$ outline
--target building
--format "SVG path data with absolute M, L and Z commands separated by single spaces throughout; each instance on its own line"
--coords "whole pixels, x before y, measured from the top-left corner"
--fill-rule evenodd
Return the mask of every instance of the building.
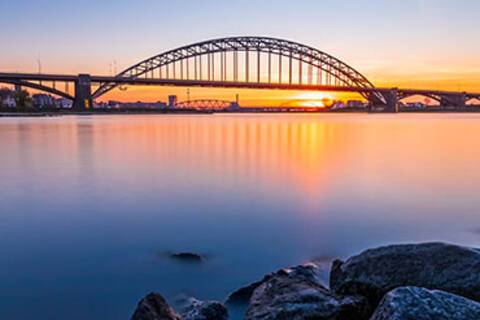
M 56 100 L 56 106 L 59 108 L 64 109 L 68 109 L 72 108 L 73 104 L 73 101 L 70 100 L 65 98 L 60 98 Z
M 366 106 L 366 105 L 363 101 L 357 100 L 349 100 L 347 103 L 347 107 L 350 108 L 365 108 Z
M 420 110 L 426 109 L 426 105 L 424 103 L 418 102 L 410 102 L 412 103 L 407 103 L 405 104 L 405 108 L 409 109 L 413 109 Z
M 44 94 L 35 94 L 33 95 L 32 96 L 32 100 L 34 107 L 45 108 L 51 107 L 55 107 L 56 106 L 56 102 L 53 96 Z
M 342 101 L 338 101 L 336 102 L 331 106 L 331 110 L 335 110 L 344 109 L 346 107 L 345 103 L 341 102 Z
M 7 88 L 0 88 L 0 106 L 6 107 L 9 108 L 15 108 L 17 104 L 16 103 L 14 96 L 14 92 L 11 90 Z
M 121 105 L 122 104 L 118 101 L 110 100 L 107 104 L 107 108 L 112 109 L 119 109 Z
M 15 100 L 13 96 L 9 95 L 7 96 L 5 96 L 1 102 L 2 106 L 9 108 L 15 108 L 17 105 Z
M 168 108 L 173 109 L 174 109 L 177 103 L 178 99 L 176 95 L 170 95 L 168 98 Z
M 237 101 L 233 101 L 235 102 L 232 102 L 230 106 L 226 109 L 229 111 L 240 111 L 241 109 L 241 108 L 238 102 Z

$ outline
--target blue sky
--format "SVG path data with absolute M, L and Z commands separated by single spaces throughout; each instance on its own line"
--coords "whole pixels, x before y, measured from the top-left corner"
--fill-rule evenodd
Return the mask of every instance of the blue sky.
M 330 53 L 353 65 L 373 78 L 406 77 L 405 73 L 416 73 L 426 79 L 436 74 L 476 77 L 480 72 L 480 44 L 479 40 L 480 22 L 480 1 L 476 0 L 298 0 L 294 1 L 274 0 L 245 0 L 241 1 L 195 0 L 168 1 L 162 0 L 87 0 L 79 1 L 63 0 L 0 0 L 2 15 L 0 22 L 0 33 L 5 49 L 0 51 L 0 70 L 21 71 L 36 71 L 36 61 L 39 56 L 45 72 L 73 72 L 107 73 L 113 60 L 117 61 L 120 70 L 144 58 L 178 46 L 211 38 L 235 35 L 266 35 L 289 39 L 310 45 Z

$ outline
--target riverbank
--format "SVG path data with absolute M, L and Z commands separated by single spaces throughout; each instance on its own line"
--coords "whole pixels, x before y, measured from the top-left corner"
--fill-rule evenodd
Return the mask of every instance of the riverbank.
M 69 116 L 74 115 L 81 116 L 104 115 L 131 115 L 140 114 L 144 115 L 153 114 L 159 114 L 163 115 L 172 114 L 176 115 L 181 114 L 185 114 L 189 115 L 194 114 L 211 114 L 214 112 L 207 111 L 185 110 L 171 110 L 167 111 L 161 110 L 104 110 L 97 110 L 93 112 L 77 112 L 58 110 L 60 111 L 46 111 L 18 112 L 0 112 L 0 117 L 48 117 Z
M 201 115 L 210 114 L 276 114 L 280 113 L 285 114 L 310 113 L 315 114 L 332 114 L 355 113 L 359 113 L 361 114 L 370 113 L 366 110 L 353 109 L 331 110 L 314 110 L 310 111 L 306 110 L 292 111 L 272 110 L 271 109 L 262 111 L 258 110 L 227 111 L 197 110 L 98 110 L 86 112 L 76 112 L 60 110 L 52 111 L 9 112 L 0 112 L 0 117 L 53 117 L 73 115 L 84 116 L 107 115 L 134 115 L 138 114 L 143 115 L 170 115 L 188 115 L 197 114 Z M 436 113 L 480 113 L 480 107 L 473 107 L 461 110 L 451 109 L 444 109 L 434 108 L 426 110 L 418 110 L 402 109 L 397 113 L 417 113 L 421 114 Z
M 326 320 L 452 320 L 480 320 L 480 250 L 476 249 L 441 243 L 426 243 L 421 244 L 394 245 L 367 250 L 344 261 L 336 260 L 332 263 L 328 288 L 320 282 L 318 276 L 318 266 L 314 262 L 277 271 L 234 292 L 223 302 L 209 301 L 204 302 L 191 298 L 186 299 L 181 315 L 171 308 L 159 293 L 151 293 L 140 301 L 131 319 L 136 320 L 229 320 L 228 309 L 242 304 L 246 307 L 245 320 L 282 320 L 286 319 L 299 320 L 315 319 Z

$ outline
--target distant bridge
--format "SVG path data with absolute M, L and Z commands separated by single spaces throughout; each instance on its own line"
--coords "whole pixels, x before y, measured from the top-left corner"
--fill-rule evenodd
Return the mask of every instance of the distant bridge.
M 231 37 L 201 42 L 171 50 L 142 61 L 114 76 L 37 74 L 0 73 L 0 82 L 40 90 L 73 100 L 75 110 L 82 111 L 92 108 L 93 100 L 122 85 L 141 85 L 166 86 L 238 88 L 292 90 L 347 92 L 358 93 L 368 100 L 372 109 L 391 112 L 396 111 L 399 101 L 414 95 L 422 95 L 438 101 L 442 106 L 450 106 L 461 109 L 471 100 L 480 98 L 480 93 L 392 88 L 377 88 L 364 75 L 340 60 L 315 48 L 287 40 L 263 37 Z M 59 83 L 65 83 L 64 90 L 59 89 Z M 70 86 L 74 87 L 74 93 L 70 94 Z
M 180 109 L 185 109 L 206 110 L 219 111 L 239 109 L 238 103 L 224 100 L 208 99 L 196 99 L 198 100 L 193 100 L 178 102 L 176 103 L 175 108 Z

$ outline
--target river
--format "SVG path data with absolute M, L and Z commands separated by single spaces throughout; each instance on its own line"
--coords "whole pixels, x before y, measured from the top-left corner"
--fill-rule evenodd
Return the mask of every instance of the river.
M 180 296 L 194 296 L 203 299 L 224 299 L 229 292 L 276 269 L 316 259 L 328 263 L 335 257 L 345 258 L 368 247 L 401 242 L 442 241 L 475 246 L 480 245 L 480 115 L 474 114 L 249 114 L 224 115 L 158 115 L 70 116 L 43 118 L 0 118 L 0 319 L 128 319 L 140 298 L 150 291 L 162 292 L 174 305 Z M 207 258 L 202 264 L 182 264 L 169 258 L 167 253 L 185 251 L 203 254 Z

